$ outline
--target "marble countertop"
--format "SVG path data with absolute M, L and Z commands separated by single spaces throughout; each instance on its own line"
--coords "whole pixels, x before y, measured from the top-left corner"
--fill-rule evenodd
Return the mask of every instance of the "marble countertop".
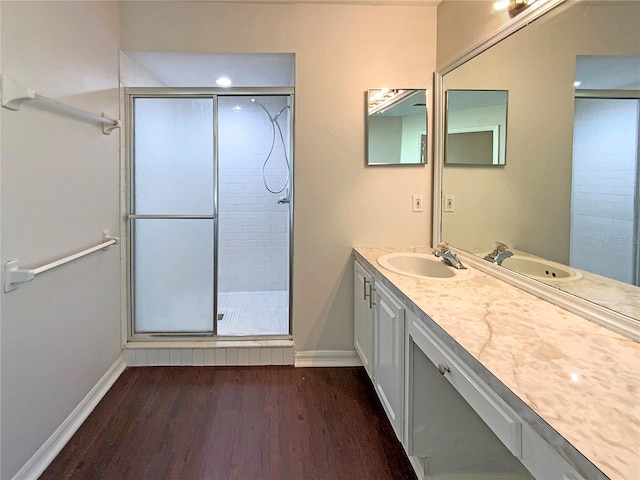
M 356 247 L 354 251 L 356 257 L 377 271 L 376 280 L 380 279 L 394 290 L 416 314 L 433 323 L 434 331 L 510 404 L 551 445 L 588 480 L 605 476 L 612 480 L 640 480 L 640 344 L 477 270 L 473 278 L 458 282 L 443 282 L 413 278 L 388 271 L 378 265 L 376 259 L 385 252 L 432 252 L 429 247 L 383 248 Z
M 640 320 L 640 287 L 629 284 L 573 267 L 569 267 L 580 273 L 581 277 L 578 281 L 548 278 L 538 280 L 544 283 L 561 290 L 632 318 Z M 469 249 L 468 252 L 481 258 L 485 256 L 492 249 Z M 508 248 L 513 254 L 541 259 L 541 257 L 512 248 Z

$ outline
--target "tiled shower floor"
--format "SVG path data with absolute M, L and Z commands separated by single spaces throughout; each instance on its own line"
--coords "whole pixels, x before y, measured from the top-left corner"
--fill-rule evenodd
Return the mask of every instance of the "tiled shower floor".
M 230 292 L 218 294 L 218 315 L 223 314 L 222 320 L 218 320 L 218 336 L 275 335 L 287 335 L 289 331 L 289 318 L 288 311 L 289 297 L 287 291 L 267 291 L 263 292 Z

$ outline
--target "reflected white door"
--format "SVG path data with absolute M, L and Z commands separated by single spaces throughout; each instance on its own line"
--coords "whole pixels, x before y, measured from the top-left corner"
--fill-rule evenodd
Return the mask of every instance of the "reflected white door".
M 214 149 L 214 98 L 157 98 L 137 97 L 132 100 L 134 127 L 131 172 L 130 209 L 132 302 L 133 334 L 214 334 L 215 285 L 216 171 Z

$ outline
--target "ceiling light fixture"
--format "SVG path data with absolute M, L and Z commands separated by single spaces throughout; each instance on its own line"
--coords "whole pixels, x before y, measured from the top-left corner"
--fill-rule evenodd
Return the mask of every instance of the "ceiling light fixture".
M 232 85 L 232 81 L 227 77 L 221 77 L 217 79 L 216 80 L 216 84 L 221 87 L 228 87 Z
M 576 88 L 580 86 L 582 82 L 580 81 L 575 81 L 573 85 L 574 85 L 574 88 Z

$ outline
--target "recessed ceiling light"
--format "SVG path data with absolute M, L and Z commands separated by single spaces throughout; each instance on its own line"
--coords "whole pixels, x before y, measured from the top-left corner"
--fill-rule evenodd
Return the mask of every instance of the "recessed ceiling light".
M 575 81 L 574 83 L 574 87 L 576 87 L 576 88 L 580 86 L 581 85 L 581 81 Z
M 216 80 L 216 84 L 219 86 L 224 87 L 228 87 L 232 85 L 232 81 L 227 77 L 221 77 L 217 79 Z

